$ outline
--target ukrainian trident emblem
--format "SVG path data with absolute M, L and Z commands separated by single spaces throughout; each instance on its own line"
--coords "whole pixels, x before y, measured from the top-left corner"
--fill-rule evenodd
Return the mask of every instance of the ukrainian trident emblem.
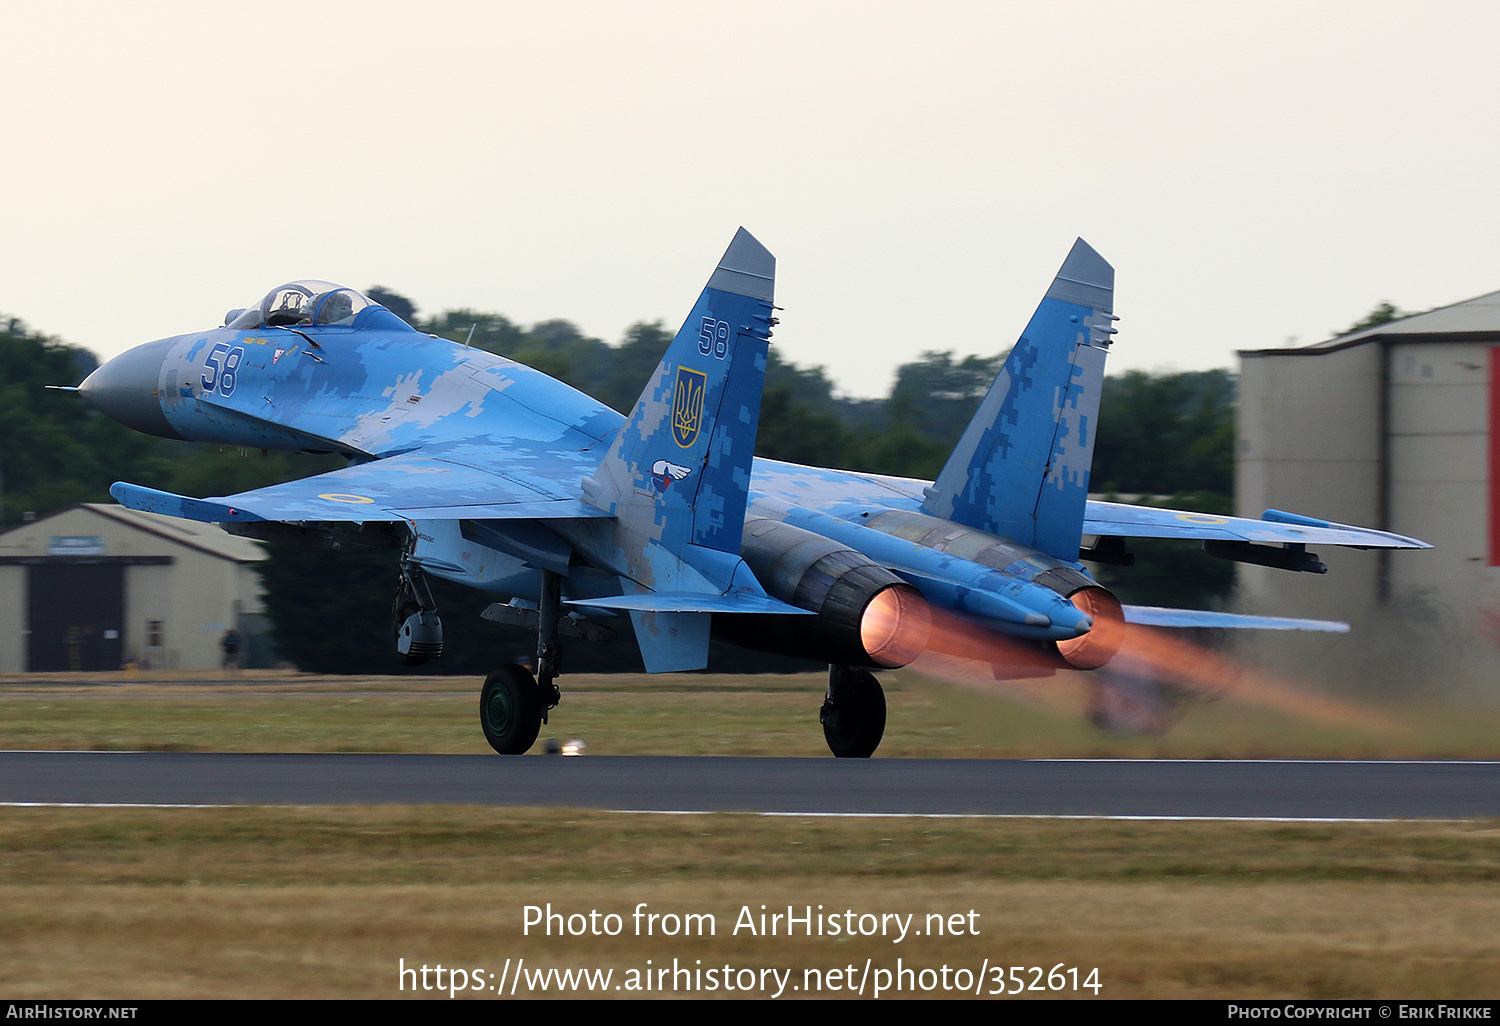
M 697 439 L 701 426 L 706 387 L 706 373 L 679 366 L 676 377 L 672 411 L 672 433 L 675 442 L 682 448 L 690 448 Z

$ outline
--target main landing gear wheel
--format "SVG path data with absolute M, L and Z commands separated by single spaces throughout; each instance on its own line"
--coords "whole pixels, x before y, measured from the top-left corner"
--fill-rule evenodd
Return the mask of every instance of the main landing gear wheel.
M 486 680 L 482 691 L 480 709 L 481 725 L 487 740 L 494 750 L 501 754 L 524 754 L 534 743 L 539 733 L 544 710 L 541 690 L 532 674 L 521 665 L 507 665 L 492 673 Z
M 886 704 L 882 688 L 874 676 L 866 670 L 832 664 L 830 670 L 829 687 L 820 714 L 826 740 L 833 755 L 843 758 L 869 758 L 882 740 L 886 719 Z

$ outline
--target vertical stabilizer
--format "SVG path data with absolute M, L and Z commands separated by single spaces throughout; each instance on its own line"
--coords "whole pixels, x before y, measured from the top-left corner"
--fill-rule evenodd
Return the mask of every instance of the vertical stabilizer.
M 585 499 L 681 555 L 689 543 L 731 553 L 739 553 L 770 336 L 775 258 L 744 228 L 739 229 L 681 329 L 677 333 L 595 475 L 585 483 Z
M 933 486 L 927 489 L 922 510 L 931 515 L 1011 538 L 1061 559 L 1078 560 L 1105 361 L 1112 335 L 1114 269 L 1079 238 Z
M 771 329 L 775 260 L 751 234 L 740 228 L 595 473 L 582 482 L 584 499 L 614 517 L 602 561 L 616 570 L 626 594 L 658 593 L 720 595 L 743 585 L 740 551 Z M 652 671 L 700 669 L 708 663 L 709 611 L 631 611 L 645 664 Z M 756 582 L 752 591 L 765 597 Z

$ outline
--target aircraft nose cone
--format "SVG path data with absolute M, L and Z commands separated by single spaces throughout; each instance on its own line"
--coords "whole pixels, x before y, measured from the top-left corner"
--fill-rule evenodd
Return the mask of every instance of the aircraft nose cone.
M 79 387 L 79 394 L 92 405 L 111 418 L 127 426 L 149 434 L 176 439 L 183 438 L 166 420 L 158 394 L 161 369 L 174 340 L 166 339 L 138 346 L 104 363 L 86 378 Z

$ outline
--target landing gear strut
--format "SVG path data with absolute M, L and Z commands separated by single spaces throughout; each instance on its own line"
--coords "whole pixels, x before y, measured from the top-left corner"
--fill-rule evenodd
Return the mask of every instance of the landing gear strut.
M 416 666 L 441 656 L 443 648 L 443 635 L 441 623 L 423 572 L 417 564 L 403 560 L 400 572 L 400 582 L 393 609 L 398 654 L 403 657 L 407 665 Z
M 543 569 L 538 610 L 538 644 L 536 660 L 536 675 L 543 702 L 542 722 L 547 722 L 547 713 L 560 702 L 561 694 L 554 682 L 560 672 L 559 619 L 561 614 L 560 601 L 562 576 L 555 572 Z
M 499 754 L 523 754 L 533 745 L 550 710 L 560 702 L 561 694 L 555 683 L 560 667 L 560 648 L 558 642 L 562 575 L 543 569 L 537 616 L 537 636 L 536 675 L 520 664 L 504 665 L 486 679 L 481 695 L 480 712 L 481 725 L 488 742 Z
M 836 757 L 867 758 L 873 754 L 882 739 L 886 718 L 886 705 L 882 688 L 874 676 L 866 670 L 840 665 L 830 665 L 828 690 L 819 716 L 829 748 Z

